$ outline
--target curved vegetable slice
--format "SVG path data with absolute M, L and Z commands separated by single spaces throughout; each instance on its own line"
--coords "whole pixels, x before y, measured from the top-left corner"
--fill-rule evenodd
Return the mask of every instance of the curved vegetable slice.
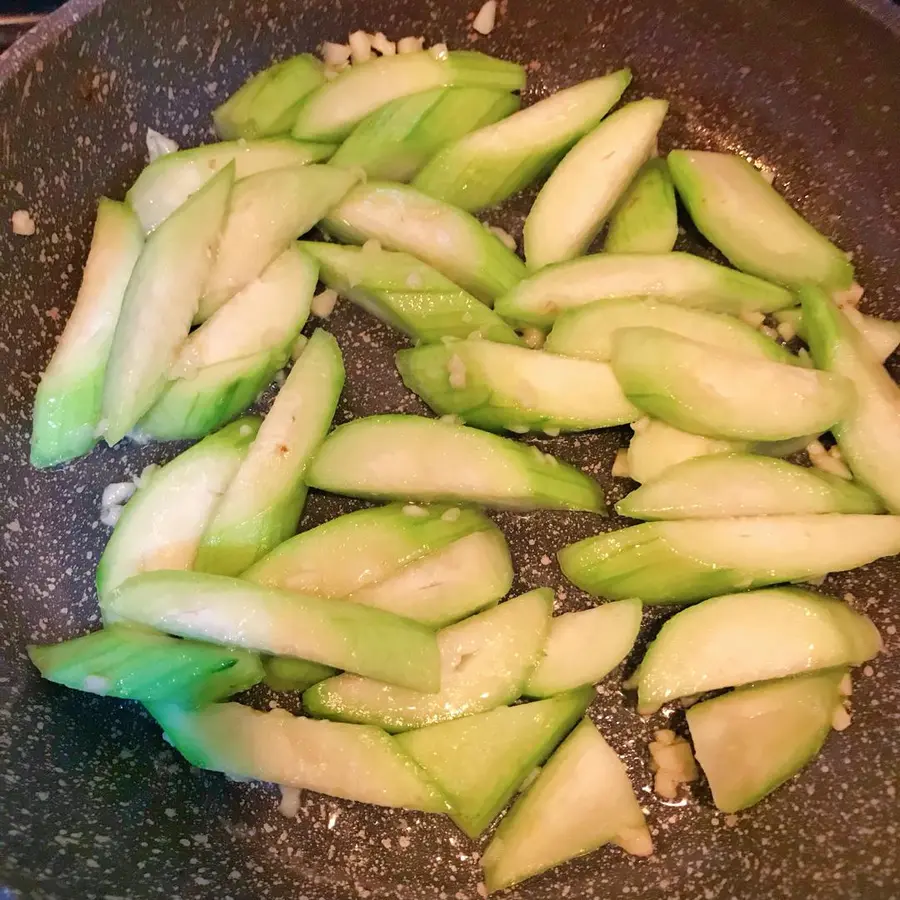
M 600 300 L 638 297 L 737 315 L 747 312 L 770 312 L 794 305 L 796 301 L 789 291 L 765 281 L 686 253 L 675 252 L 660 254 L 623 254 L 601 253 L 546 268 L 521 282 L 495 304 L 496 311 L 508 320 L 543 328 L 551 326 L 558 315 L 565 310 Z
M 497 204 L 528 184 L 549 168 L 573 144 L 593 127 L 616 103 L 631 80 L 631 71 L 624 69 L 603 77 L 590 80 L 561 91 L 512 115 L 498 123 L 477 130 L 444 148 L 419 172 L 413 183 L 419 190 L 466 210 L 472 211 Z
M 263 662 L 266 685 L 276 691 L 295 691 L 302 692 L 320 681 L 338 674 L 337 669 L 317 663 L 291 657 L 275 657 L 267 657 Z
M 359 124 L 341 145 L 332 159 L 332 165 L 362 169 L 370 179 L 383 179 L 402 182 L 411 180 L 441 148 L 475 130 L 500 120 L 519 109 L 520 96 L 501 90 L 478 87 L 441 87 L 398 98 L 372 113 Z
M 847 256 L 795 212 L 757 169 L 738 155 L 690 150 L 673 150 L 668 157 L 668 164 L 678 192 L 692 219 L 699 229 L 737 268 L 789 287 L 797 287 L 806 282 L 818 283 L 833 291 L 849 288 L 853 280 L 853 268 Z
M 668 108 L 666 101 L 648 98 L 626 105 L 606 118 L 568 153 L 543 185 L 527 217 L 524 228 L 525 255 L 529 268 L 535 270 L 582 255 L 599 232 L 616 203 L 653 151 L 658 133 Z
M 900 552 L 900 518 L 890 515 L 817 515 L 774 516 L 653 522 L 593 537 L 565 547 L 558 555 L 564 575 L 584 591 L 613 599 L 639 597 L 647 604 L 691 602 L 732 591 L 785 582 L 815 579 L 832 572 L 849 570 Z
M 656 300 L 629 297 L 599 301 L 565 311 L 556 319 L 543 347 L 545 351 L 567 356 L 608 362 L 612 359 L 613 335 L 622 328 L 647 326 L 664 330 L 729 351 L 786 363 L 796 363 L 796 358 L 782 346 L 749 325 L 730 315 L 698 309 L 685 308 Z
M 776 441 L 825 432 L 848 413 L 854 404 L 852 384 L 842 376 L 732 353 L 660 329 L 643 327 L 621 329 L 614 334 L 612 368 L 628 400 L 649 414 L 681 429 L 713 438 L 743 440 Z
M 883 363 L 891 356 L 900 344 L 900 322 L 885 319 L 860 313 L 857 309 L 846 305 L 841 307 L 841 311 L 846 319 L 863 337 L 879 361 Z M 804 341 L 808 342 L 809 336 L 801 307 L 779 311 L 775 316 L 779 323 L 787 325 Z
M 870 620 L 839 601 L 797 589 L 781 588 L 716 597 L 678 613 L 667 621 L 648 650 L 637 673 L 640 713 L 647 716 L 669 701 L 703 692 L 865 662 L 881 650 L 881 638 Z
M 546 432 L 581 431 L 633 422 L 642 413 L 626 399 L 608 363 L 568 358 L 541 351 L 478 340 L 470 340 L 400 350 L 396 355 L 396 363 L 405 385 L 419 395 L 436 413 L 457 415 L 466 423 L 490 430 L 510 430 L 516 432 L 542 429 Z
M 505 602 L 497 607 L 442 630 L 437 637 L 441 660 L 440 689 L 439 693 L 427 693 L 391 686 L 366 678 L 343 675 L 319 683 L 305 692 L 303 698 L 304 708 L 314 715 L 346 721 L 379 725 L 391 732 L 405 731 L 482 712 L 513 702 L 521 696 L 524 685 L 538 658 L 547 636 L 552 612 L 553 594 L 547 589 L 539 589 Z
M 840 310 L 817 288 L 802 288 L 801 293 L 804 318 L 809 334 L 810 349 L 817 366 L 850 379 L 855 389 L 857 400 L 854 406 L 833 429 L 843 457 L 856 478 L 880 495 L 891 512 L 900 513 L 900 482 L 897 477 L 900 465 L 900 389 L 863 339 Z
M 228 487 L 204 533 L 195 562 L 196 570 L 228 575 L 240 574 L 270 550 L 295 533 L 306 498 L 304 474 L 310 459 L 329 429 L 344 382 L 344 369 L 340 350 L 334 338 L 325 331 L 317 330 L 310 339 L 278 394 L 255 439 L 246 458 Z
M 203 531 L 216 504 L 240 466 L 259 427 L 259 419 L 247 418 L 235 422 L 192 447 L 142 481 L 141 486 L 124 509 L 100 559 L 96 575 L 97 591 L 103 608 L 114 590 L 124 581 L 134 575 L 159 569 L 191 569 Z
M 223 703 L 193 712 L 172 704 L 153 704 L 149 709 L 174 747 L 194 766 L 242 778 L 252 778 L 370 804 L 435 812 L 447 812 L 447 804 L 421 771 L 398 747 L 390 736 L 374 727 L 317 721 L 292 715 L 281 708 L 266 713 L 235 703 Z
M 31 441 L 31 463 L 39 467 L 51 466 L 88 453 L 97 441 L 96 432 L 101 418 L 104 380 L 116 325 L 128 283 L 143 246 L 143 233 L 138 222 L 128 205 L 101 198 L 82 282 L 75 304 L 51 359 L 42 377 L 36 394 Z
M 452 51 L 441 60 L 427 50 L 416 53 L 380 57 L 362 65 L 348 68 L 340 76 L 318 88 L 300 108 L 292 133 L 295 139 L 321 141 L 343 141 L 363 119 L 393 100 L 437 87 L 484 87 L 512 91 L 521 89 L 525 83 L 525 71 L 519 65 L 471 51 Z
M 642 606 L 640 600 L 632 598 L 554 617 L 551 621 L 550 631 L 543 653 L 524 690 L 525 695 L 531 697 L 547 697 L 597 683 L 622 661 L 632 649 L 641 624 Z
M 588 689 L 533 703 L 501 708 L 454 721 L 441 723 L 399 735 L 394 740 L 425 772 L 451 804 L 451 819 L 471 838 L 476 839 L 491 823 L 534 769 L 542 764 L 583 715 L 596 695 Z
M 386 498 L 475 502 L 497 507 L 571 509 L 601 512 L 605 509 L 602 490 L 596 482 L 578 470 L 533 447 L 453 423 L 409 415 L 382 415 L 356 420 L 339 427 L 326 440 L 309 469 L 308 485 L 330 492 L 366 498 Z
M 877 497 L 864 488 L 839 477 L 816 469 L 797 466 L 779 459 L 748 454 L 721 453 L 687 460 L 668 469 L 658 478 L 629 494 L 615 505 L 619 515 L 642 520 L 837 513 L 870 514 L 884 512 L 883 506 Z
M 671 252 L 678 237 L 677 207 L 673 182 L 664 159 L 650 158 L 639 171 L 610 215 L 607 233 L 604 243 L 604 251 L 610 253 L 646 253 L 657 254 Z
M 107 600 L 105 611 L 108 622 L 133 622 L 184 637 L 317 662 L 424 691 L 437 690 L 440 683 L 438 650 L 435 635 L 424 626 L 391 614 L 358 605 L 266 588 L 223 576 L 181 571 L 157 571 L 133 577 L 119 587 Z
M 275 64 L 255 74 L 236 92 L 212 113 L 217 133 L 225 140 L 237 138 L 251 139 L 283 134 L 291 131 L 301 105 L 309 93 L 325 82 L 325 71 L 322 62 L 311 54 L 300 54 Z
M 831 670 L 820 674 L 797 677 L 741 688 L 725 695 L 692 706 L 686 713 L 696 757 L 708 780 L 716 806 L 724 812 L 731 813 L 753 806 L 793 776 L 816 757 L 830 732 L 835 715 L 843 709 L 838 688 L 845 671 Z
M 193 194 L 205 185 L 218 172 L 234 162 L 234 178 L 239 180 L 266 170 L 303 165 L 327 160 L 335 150 L 332 144 L 305 143 L 289 139 L 266 139 L 253 141 L 240 140 L 211 144 L 167 154 L 158 158 L 145 168 L 127 194 L 126 199 L 140 220 L 145 232 L 153 231 Z
M 295 240 L 312 228 L 347 192 L 357 179 L 356 175 L 334 167 L 311 165 L 265 171 L 243 179 L 235 184 L 221 238 L 196 316 L 197 322 L 203 322 L 235 294 L 253 281 Z
M 103 401 L 103 414 L 106 424 L 104 439 L 111 445 L 121 440 L 157 400 L 165 388 L 167 373 L 190 329 L 223 227 L 232 190 L 234 166 L 229 164 L 193 195 L 149 237 L 129 281 L 113 340 L 106 372 Z
M 497 829 L 481 860 L 488 892 L 514 885 L 568 860 L 591 852 L 611 841 L 633 855 L 648 856 L 653 852 L 651 836 L 624 765 L 590 720 L 586 717 L 556 751 L 535 781 L 515 804 Z
M 492 305 L 495 298 L 507 292 L 527 274 L 524 264 L 499 238 L 468 213 L 404 185 L 370 181 L 353 189 L 329 215 L 323 224 L 327 230 L 341 241 L 363 245 L 368 240 L 376 240 L 387 249 L 408 253 L 426 263 L 488 305 Z
M 320 279 L 329 287 L 389 325 L 422 342 L 433 343 L 449 337 L 464 338 L 477 334 L 487 340 L 508 343 L 519 343 L 520 339 L 513 329 L 492 310 L 428 265 L 407 254 L 368 247 L 349 247 L 326 243 L 301 242 L 301 247 L 320 262 Z

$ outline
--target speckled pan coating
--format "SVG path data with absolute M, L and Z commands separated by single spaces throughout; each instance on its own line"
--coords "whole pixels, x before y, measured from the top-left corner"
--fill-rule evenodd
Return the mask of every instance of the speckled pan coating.
M 479 3 L 429 3 L 425 0 L 268 0 L 75 1 L 0 61 L 0 614 L 0 897 L 201 900 L 345 900 L 349 898 L 478 898 L 477 846 L 443 820 L 305 795 L 296 821 L 278 815 L 276 789 L 189 770 L 138 709 L 40 683 L 23 656 L 26 642 L 76 635 L 98 623 L 91 573 L 108 532 L 97 520 L 102 487 L 176 454 L 175 445 L 102 451 L 59 471 L 36 473 L 26 463 L 30 409 L 37 380 L 74 299 L 98 194 L 119 198 L 144 161 L 144 131 L 150 125 L 188 145 L 211 138 L 209 111 L 249 74 L 279 55 L 306 50 L 358 27 L 467 46 L 466 17 Z M 900 317 L 900 168 L 900 30 L 895 8 L 868 0 L 875 17 L 846 3 L 811 0 L 647 0 L 625 3 L 505 0 L 496 31 L 473 46 L 531 64 L 528 99 L 627 63 L 638 73 L 629 97 L 660 93 L 672 102 L 662 144 L 737 149 L 775 169 L 780 187 L 827 233 L 854 254 L 870 311 Z M 627 764 L 649 816 L 658 853 L 637 861 L 610 847 L 504 895 L 531 900 L 621 897 L 711 900 L 773 897 L 878 900 L 900 896 L 900 748 L 900 607 L 896 565 L 882 563 L 825 583 L 876 619 L 889 651 L 855 678 L 852 728 L 830 738 L 823 755 L 807 772 L 751 812 L 728 818 L 714 811 L 705 788 L 673 805 L 652 796 L 645 741 L 665 717 L 642 723 L 620 693 L 618 675 L 603 685 L 591 713 Z M 403 339 L 342 302 L 327 323 L 343 346 L 349 380 L 337 419 L 423 407 L 403 389 L 390 361 Z M 497 515 L 513 546 L 520 589 L 546 584 L 557 589 L 560 609 L 580 608 L 588 601 L 565 583 L 551 559 L 562 544 L 616 524 L 587 515 Z M 616 500 L 626 488 L 608 476 L 615 449 L 627 439 L 622 429 L 596 435 L 538 441 L 541 446 L 598 474 Z M 311 497 L 304 524 L 316 524 L 356 504 L 321 495 Z M 517 199 L 488 219 L 519 235 L 531 197 Z M 15 209 L 29 209 L 38 227 L 33 238 L 13 236 L 8 223 Z M 667 719 L 683 731 L 683 715 Z

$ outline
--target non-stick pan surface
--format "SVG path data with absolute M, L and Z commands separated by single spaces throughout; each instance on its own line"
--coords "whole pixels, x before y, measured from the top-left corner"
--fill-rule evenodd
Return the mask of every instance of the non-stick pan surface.
M 40 683 L 23 654 L 26 643 L 74 636 L 98 624 L 91 572 L 109 532 L 98 520 L 101 489 L 179 451 L 173 444 L 103 450 L 58 471 L 36 472 L 27 463 L 30 411 L 36 384 L 75 297 L 97 199 L 102 193 L 118 198 L 145 162 L 144 133 L 151 125 L 186 145 L 211 139 L 209 111 L 245 78 L 277 56 L 308 49 L 360 27 L 467 47 L 467 3 L 420 0 L 75 0 L 0 60 L 0 717 L 0 897 L 259 900 L 477 898 L 479 849 L 441 818 L 346 803 L 307 793 L 295 821 L 278 814 L 276 789 L 192 770 L 162 740 L 158 729 L 136 708 Z M 637 74 L 630 96 L 661 95 L 672 101 L 663 144 L 741 150 L 776 170 L 779 185 L 812 221 L 854 254 L 868 310 L 900 318 L 900 40 L 895 7 L 877 5 L 873 13 L 835 0 L 641 0 L 632 4 L 575 0 L 510 0 L 494 33 L 473 46 L 530 64 L 528 99 L 628 63 Z M 900 732 L 900 593 L 895 562 L 828 579 L 824 587 L 872 615 L 887 642 L 887 652 L 856 675 L 851 729 L 830 739 L 822 756 L 798 778 L 748 813 L 724 817 L 701 787 L 690 800 L 667 804 L 653 796 L 645 742 L 664 718 L 646 723 L 636 716 L 614 677 L 600 689 L 592 714 L 628 766 L 649 815 L 657 853 L 645 861 L 608 847 L 508 893 L 515 898 L 800 898 L 880 900 L 900 896 Z M 390 360 L 403 339 L 343 302 L 326 324 L 342 344 L 349 376 L 338 419 L 388 411 L 424 411 L 400 384 Z M 560 545 L 616 523 L 587 516 L 543 513 L 497 516 L 513 547 L 520 588 L 548 585 L 557 589 L 560 610 L 586 605 L 587 599 L 565 583 L 552 560 Z M 539 444 L 597 474 L 616 499 L 625 489 L 607 474 L 624 429 L 577 438 L 545 439 Z M 351 508 L 353 502 L 317 494 L 310 498 L 305 527 Z M 518 234 L 531 197 L 520 197 L 488 218 Z M 14 236 L 8 224 L 15 209 L 29 209 L 38 226 L 34 237 Z M 688 233 L 683 246 L 709 253 Z

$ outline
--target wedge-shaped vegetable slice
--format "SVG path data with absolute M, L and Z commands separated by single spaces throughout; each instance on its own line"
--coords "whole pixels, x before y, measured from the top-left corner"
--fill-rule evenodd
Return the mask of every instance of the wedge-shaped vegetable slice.
M 588 689 L 533 703 L 501 708 L 462 719 L 433 725 L 397 736 L 396 742 L 425 772 L 451 804 L 451 818 L 470 837 L 475 839 L 488 827 L 534 769 L 542 764 L 583 715 L 596 695 Z
M 723 453 L 689 459 L 666 470 L 661 476 L 628 495 L 616 504 L 616 511 L 623 516 L 644 520 L 733 517 L 827 513 L 868 514 L 883 512 L 883 505 L 877 497 L 866 489 L 837 476 L 812 468 L 797 466 L 779 459 L 756 455 Z
M 581 431 L 623 424 L 641 417 L 642 413 L 625 398 L 609 364 L 590 360 L 569 358 L 541 351 L 480 340 L 469 340 L 400 350 L 396 355 L 396 363 L 405 385 L 419 395 L 436 413 L 457 415 L 465 422 L 488 430 L 523 432 L 530 430 L 559 431 Z
M 672 250 L 678 237 L 677 209 L 673 182 L 664 159 L 651 158 L 640 169 L 610 215 L 608 228 L 603 249 L 610 253 L 665 253 Z
M 428 694 L 390 686 L 370 679 L 344 675 L 321 682 L 305 692 L 303 698 L 304 708 L 314 715 L 346 721 L 379 725 L 391 732 L 404 731 L 487 711 L 517 700 L 547 638 L 552 610 L 553 594 L 547 589 L 539 589 L 508 601 L 494 608 L 438 632 L 441 661 L 440 692 Z
M 853 569 L 883 557 L 900 553 L 900 518 L 891 516 L 835 515 L 774 516 L 653 522 L 589 538 L 564 548 L 558 554 L 563 573 L 577 586 L 593 594 L 614 599 L 639 597 L 646 603 L 685 603 L 737 590 L 818 578 L 829 573 Z
M 329 287 L 386 323 L 421 342 L 433 343 L 449 337 L 462 338 L 477 335 L 487 340 L 508 343 L 519 343 L 520 339 L 513 329 L 492 310 L 427 264 L 406 253 L 383 250 L 378 247 L 349 247 L 326 243 L 301 242 L 301 247 L 320 263 L 320 279 Z
M 149 709 L 171 742 L 192 765 L 232 776 L 262 780 L 360 802 L 434 812 L 447 812 L 447 804 L 417 766 L 397 747 L 395 740 L 376 727 L 316 721 L 294 716 L 281 708 L 266 713 L 235 703 L 223 703 L 192 712 L 173 704 L 153 704 Z
M 787 363 L 796 363 L 796 358 L 782 346 L 749 325 L 727 314 L 687 308 L 651 299 L 629 297 L 596 301 L 564 312 L 556 319 L 543 347 L 545 351 L 567 356 L 608 362 L 612 358 L 613 336 L 620 329 L 634 327 L 653 327 L 718 347 L 722 350 Z
M 855 400 L 852 385 L 842 376 L 733 353 L 656 328 L 637 327 L 617 330 L 613 338 L 612 367 L 626 397 L 640 409 L 678 428 L 708 437 L 740 440 L 777 441 L 824 432 L 850 412 Z
M 145 232 L 153 231 L 193 194 L 205 185 L 217 172 L 234 162 L 234 179 L 243 179 L 266 170 L 303 165 L 327 160 L 335 150 L 334 145 L 321 143 L 305 143 L 289 139 L 268 139 L 252 141 L 234 141 L 210 144 L 161 156 L 144 169 L 127 194 L 126 199 L 140 220 Z
M 393 100 L 438 87 L 486 87 L 510 91 L 520 90 L 525 85 L 525 70 L 519 65 L 470 51 L 452 51 L 441 59 L 426 51 L 383 57 L 369 61 L 367 65 L 348 68 L 339 77 L 317 89 L 300 108 L 292 134 L 299 140 L 342 141 L 365 118 Z
M 105 611 L 108 622 L 124 621 L 147 625 L 172 634 L 277 655 L 298 657 L 423 691 L 436 691 L 440 684 L 440 660 L 435 635 L 423 626 L 377 609 L 263 587 L 229 577 L 192 572 L 159 571 L 130 578 L 108 598 Z
M 590 720 L 585 718 L 552 756 L 537 778 L 502 821 L 482 857 L 487 889 L 493 891 L 514 885 L 568 860 L 591 852 L 612 841 L 632 855 L 647 856 L 653 852 L 651 836 L 624 765 Z
M 857 309 L 845 305 L 840 309 L 846 319 L 863 337 L 877 358 L 879 362 L 884 363 L 900 345 L 900 322 L 883 319 L 861 313 Z M 801 307 L 779 311 L 775 316 L 779 323 L 788 325 L 803 341 L 808 341 L 809 336 Z
M 855 389 L 856 403 L 835 427 L 834 432 L 843 457 L 856 478 L 881 496 L 890 511 L 900 514 L 900 482 L 897 477 L 900 460 L 900 389 L 863 339 L 839 309 L 835 307 L 824 293 L 814 288 L 803 288 L 801 292 L 804 320 L 809 333 L 810 350 L 818 367 L 851 379 Z
M 334 338 L 325 331 L 317 330 L 310 339 L 272 405 L 246 458 L 228 487 L 204 533 L 197 555 L 195 569 L 227 575 L 240 574 L 261 557 L 295 533 L 306 498 L 304 474 L 310 459 L 329 429 L 344 382 L 344 369 L 340 350 Z
M 330 166 L 310 165 L 268 170 L 236 182 L 218 249 L 195 320 L 203 322 L 228 300 L 252 282 L 295 240 L 311 229 L 347 192 L 358 178 L 355 174 Z
M 667 101 L 647 98 L 627 105 L 605 119 L 567 154 L 542 187 L 526 220 L 524 228 L 525 255 L 529 268 L 535 270 L 582 255 L 599 232 L 616 203 L 653 151 L 658 133 L 668 108 Z
M 781 588 L 715 597 L 674 615 L 665 624 L 645 655 L 636 676 L 641 714 L 650 714 L 668 701 L 704 692 L 841 666 L 861 664 L 881 651 L 881 639 L 871 620 L 837 600 L 793 588 Z
M 497 123 L 477 130 L 446 147 L 430 160 L 412 182 L 419 190 L 466 210 L 472 211 L 497 204 L 528 184 L 552 166 L 566 150 L 593 127 L 616 103 L 632 79 L 630 71 L 623 69 L 558 92 Z
M 642 606 L 641 601 L 633 598 L 555 617 L 551 621 L 550 632 L 539 663 L 531 675 L 524 690 L 525 695 L 531 697 L 548 697 L 585 686 L 596 684 L 623 660 L 632 649 L 641 624 Z
M 463 537 L 492 528 L 491 521 L 474 509 L 456 509 L 443 505 L 423 507 L 393 504 L 349 513 L 297 535 L 276 548 L 244 573 L 244 578 L 259 584 L 329 598 L 345 597 L 390 579 L 402 572 L 404 567 L 444 548 Z
M 753 806 L 797 773 L 818 754 L 830 731 L 835 716 L 843 708 L 838 690 L 844 670 L 831 670 L 822 673 L 797 677 L 741 688 L 725 695 L 692 706 L 686 713 L 696 757 L 708 780 L 716 806 L 724 812 L 731 813 Z
M 444 627 L 494 604 L 511 589 L 513 576 L 512 564 L 505 538 L 499 529 L 491 527 L 458 539 L 445 547 L 406 565 L 394 575 L 353 592 L 345 599 L 393 612 L 435 628 Z
M 263 662 L 266 684 L 272 689 L 278 691 L 303 691 L 322 680 L 332 677 L 339 673 L 334 668 L 305 660 L 289 657 L 268 657 Z
M 180 640 L 151 631 L 118 627 L 103 630 L 58 644 L 28 647 L 29 656 L 44 678 L 71 688 L 100 695 L 151 702 L 189 697 L 198 684 L 210 676 L 231 668 L 238 662 L 239 652 L 198 642 Z
M 124 509 L 100 559 L 96 575 L 97 592 L 103 607 L 112 592 L 124 581 L 134 575 L 159 569 L 190 569 L 207 522 L 225 489 L 238 470 L 259 427 L 259 419 L 246 418 L 235 422 L 192 447 L 142 481 L 141 486 Z
M 479 87 L 447 87 L 423 91 L 394 100 L 367 116 L 343 142 L 332 159 L 332 165 L 362 169 L 370 179 L 384 179 L 401 182 L 410 181 L 440 149 L 474 130 L 497 122 L 517 110 L 520 104 L 519 96 L 506 91 Z
M 251 139 L 289 133 L 296 120 L 299 109 L 309 93 L 325 82 L 325 73 L 323 63 L 311 54 L 300 54 L 275 64 L 255 74 L 236 92 L 213 112 L 213 120 L 218 134 L 225 140 L 238 138 Z
M 116 325 L 128 283 L 143 246 L 143 232 L 128 205 L 101 198 L 82 282 L 73 310 L 37 390 L 32 428 L 31 463 L 41 468 L 67 461 L 89 452 L 97 440 L 96 431 L 101 419 L 104 380 Z
M 329 215 L 323 224 L 329 232 L 342 241 L 363 245 L 368 240 L 376 240 L 387 249 L 408 253 L 428 264 L 468 292 L 490 306 L 498 296 L 506 293 L 526 275 L 525 265 L 499 238 L 468 213 L 404 185 L 370 181 L 353 189 Z
M 792 294 L 784 288 L 686 253 L 676 252 L 660 254 L 601 253 L 547 268 L 521 282 L 495 304 L 496 311 L 508 320 L 543 328 L 550 327 L 558 315 L 568 309 L 601 300 L 641 297 L 688 307 L 738 315 L 747 312 L 770 312 L 794 305 L 796 301 Z
M 792 288 L 811 281 L 836 290 L 849 288 L 853 280 L 853 268 L 847 256 L 804 220 L 778 193 L 767 179 L 747 161 L 734 154 L 675 149 L 668 155 L 668 165 L 680 197 L 697 227 L 737 268 Z
M 184 708 L 201 708 L 213 703 L 218 703 L 253 687 L 264 680 L 265 671 L 259 655 L 248 651 L 238 650 L 229 650 L 235 659 L 234 665 L 215 673 L 196 683 L 191 690 L 184 692 L 178 698 L 173 697 L 170 701 Z
M 602 490 L 595 481 L 577 469 L 533 447 L 450 422 L 409 415 L 382 415 L 356 420 L 339 427 L 326 440 L 310 467 L 307 484 L 330 492 L 360 497 L 474 502 L 492 506 L 523 509 L 536 508 L 571 509 L 602 512 L 605 508 Z
M 232 190 L 234 166 L 229 164 L 191 197 L 149 237 L 133 271 L 126 290 L 109 357 L 103 396 L 106 442 L 113 445 L 126 435 L 164 391 L 168 371 L 189 332 L 223 227 Z

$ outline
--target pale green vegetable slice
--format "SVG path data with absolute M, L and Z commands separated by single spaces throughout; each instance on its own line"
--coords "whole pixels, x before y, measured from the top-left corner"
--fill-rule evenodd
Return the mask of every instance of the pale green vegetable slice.
M 266 684 L 274 691 L 304 691 L 320 681 L 338 674 L 336 669 L 322 664 L 291 657 L 267 657 L 263 662 Z
M 841 310 L 845 318 L 863 337 L 881 363 L 885 362 L 900 345 L 900 322 L 885 319 L 865 314 L 851 306 L 843 305 Z M 790 327 L 803 341 L 808 341 L 809 337 L 801 307 L 779 311 L 775 316 L 779 323 Z
M 644 164 L 611 213 L 603 250 L 610 253 L 665 253 L 672 250 L 678 237 L 677 207 L 673 182 L 664 159 L 653 157 Z

